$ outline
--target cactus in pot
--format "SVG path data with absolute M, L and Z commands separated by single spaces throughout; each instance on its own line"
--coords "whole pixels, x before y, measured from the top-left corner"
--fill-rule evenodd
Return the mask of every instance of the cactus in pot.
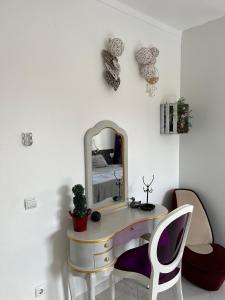
M 69 212 L 71 216 L 73 219 L 74 230 L 77 231 L 85 231 L 87 226 L 88 215 L 91 213 L 91 210 L 87 208 L 87 203 L 86 198 L 84 194 L 84 187 L 80 184 L 76 184 L 72 189 L 73 195 L 74 193 L 73 201 L 74 207 L 73 212 Z

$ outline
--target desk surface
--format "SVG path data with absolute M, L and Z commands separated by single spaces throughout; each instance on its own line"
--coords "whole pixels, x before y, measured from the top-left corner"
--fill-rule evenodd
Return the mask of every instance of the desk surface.
M 111 238 L 117 233 L 129 226 L 147 220 L 151 220 L 156 219 L 163 218 L 168 212 L 167 208 L 161 205 L 156 205 L 155 209 L 149 212 L 138 209 L 134 209 L 127 207 L 121 208 L 108 214 L 104 214 L 99 222 L 93 222 L 90 220 L 88 220 L 87 230 L 83 232 L 75 232 L 72 228 L 67 230 L 67 237 L 71 240 L 83 243 L 88 242 L 104 241 Z

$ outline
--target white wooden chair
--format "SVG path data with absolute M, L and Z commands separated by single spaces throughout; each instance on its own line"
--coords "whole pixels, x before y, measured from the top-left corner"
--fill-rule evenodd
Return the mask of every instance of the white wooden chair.
M 111 276 L 111 300 L 114 300 L 115 296 L 115 277 L 126 278 L 130 278 L 135 280 L 146 286 L 149 286 L 149 300 L 157 300 L 157 294 L 166 290 L 176 285 L 177 296 L 179 300 L 183 299 L 181 280 L 181 263 L 186 240 L 190 224 L 193 207 L 192 205 L 184 205 L 176 209 L 167 215 L 167 217 L 160 222 L 151 235 L 150 242 L 144 245 L 127 251 L 118 258 Z

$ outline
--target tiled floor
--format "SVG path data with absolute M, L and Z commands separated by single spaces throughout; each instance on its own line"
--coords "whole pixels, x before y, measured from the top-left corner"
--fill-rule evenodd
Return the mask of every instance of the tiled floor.
M 116 300 L 148 300 L 148 290 L 144 287 L 132 280 L 125 279 L 116 284 Z M 183 290 L 184 300 L 225 300 L 225 283 L 219 291 L 214 292 L 210 292 L 199 288 L 193 285 L 189 282 L 183 278 Z M 175 300 L 177 299 L 174 288 L 171 289 L 159 295 L 157 300 Z M 106 300 L 110 299 L 109 290 L 106 290 L 100 294 L 95 298 L 98 300 Z

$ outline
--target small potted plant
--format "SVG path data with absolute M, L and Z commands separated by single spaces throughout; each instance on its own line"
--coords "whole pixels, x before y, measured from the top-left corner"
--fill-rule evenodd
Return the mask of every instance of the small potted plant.
M 71 216 L 73 220 L 73 222 L 74 230 L 78 232 L 85 231 L 87 228 L 87 223 L 88 217 L 91 212 L 91 210 L 87 208 L 87 203 L 86 198 L 84 194 L 84 189 L 82 185 L 80 184 L 76 184 L 72 189 L 73 195 L 74 193 L 73 201 L 74 207 L 73 212 L 69 211 L 69 213 Z
M 187 100 L 183 97 L 182 97 L 178 100 L 177 105 L 177 117 L 178 115 L 177 124 L 177 132 L 180 133 L 188 133 L 189 130 L 192 125 L 190 121 L 190 120 L 192 117 L 192 110 L 189 110 L 189 104 L 185 103 L 186 101 Z

